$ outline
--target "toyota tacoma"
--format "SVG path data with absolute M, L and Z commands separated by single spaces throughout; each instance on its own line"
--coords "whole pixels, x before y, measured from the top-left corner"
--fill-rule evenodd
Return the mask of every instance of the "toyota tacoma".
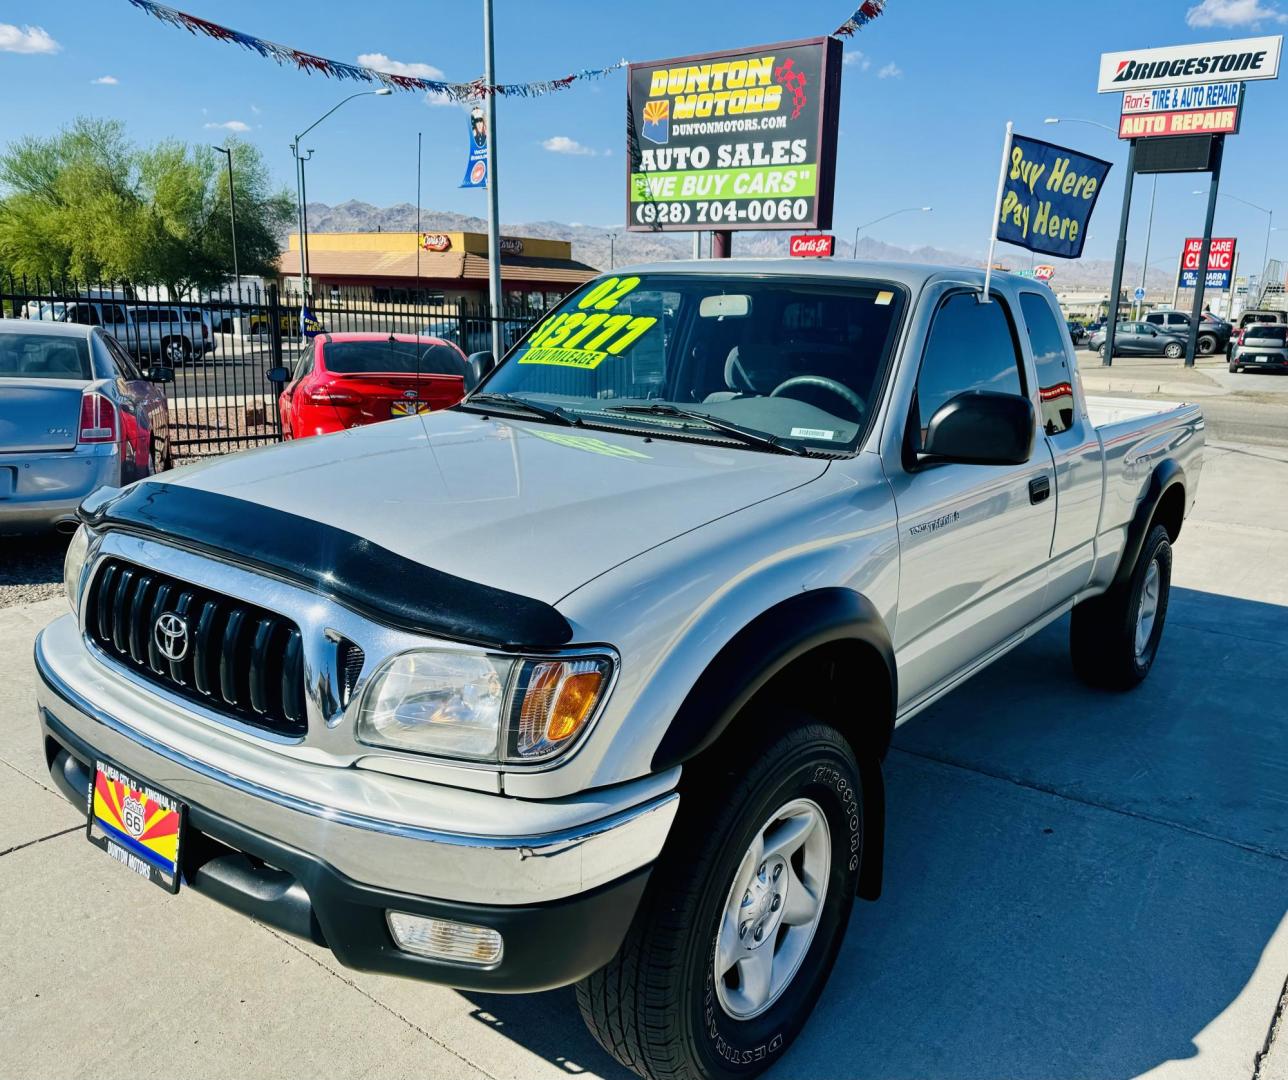
M 1092 684 L 1129 691 L 1151 671 L 1167 613 L 1173 551 L 1199 480 L 1204 421 L 1196 406 L 1085 398 L 1063 318 L 1045 286 L 971 269 L 838 262 L 802 268 L 794 261 L 679 262 L 611 273 L 574 292 L 495 364 L 485 353 L 470 358 L 476 385 L 454 408 L 205 462 L 89 498 L 65 564 L 70 611 L 46 628 L 35 645 L 40 730 L 54 783 L 85 812 L 87 837 L 130 871 L 170 891 L 190 890 L 330 949 L 343 965 L 486 991 L 534 991 L 571 984 L 593 1035 L 621 1063 L 645 1077 L 748 1077 L 776 1062 L 805 1023 L 837 956 L 855 901 L 881 892 L 885 806 L 881 768 L 894 728 L 1066 613 L 1074 671 Z

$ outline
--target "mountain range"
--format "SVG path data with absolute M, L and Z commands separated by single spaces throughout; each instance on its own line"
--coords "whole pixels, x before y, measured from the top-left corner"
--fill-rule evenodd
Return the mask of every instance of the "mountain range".
M 691 258 L 692 233 L 644 233 L 573 223 L 541 221 L 503 224 L 503 234 L 572 242 L 573 258 L 601 270 L 617 265 Z M 408 202 L 381 208 L 356 199 L 333 205 L 313 201 L 308 204 L 309 227 L 312 232 L 412 231 L 416 228 L 417 209 Z M 857 252 L 853 242 L 838 233 L 835 251 L 838 257 L 884 261 L 973 266 L 984 265 L 978 258 L 929 246 L 908 249 L 865 236 L 859 238 Z M 1112 276 L 1112 261 L 1095 259 L 1065 260 L 1051 260 L 1056 267 L 1053 288 L 1107 288 Z M 750 231 L 738 233 L 734 240 L 734 255 L 750 257 L 770 257 L 787 255 L 787 232 Z M 420 230 L 486 232 L 486 220 L 465 214 L 420 208 Z M 1152 268 L 1146 283 L 1152 293 L 1171 289 L 1172 276 L 1167 271 Z M 1028 268 L 1029 256 L 1009 249 L 998 258 L 1001 263 L 1016 269 Z M 1140 281 L 1140 264 L 1126 263 L 1123 280 L 1130 286 Z

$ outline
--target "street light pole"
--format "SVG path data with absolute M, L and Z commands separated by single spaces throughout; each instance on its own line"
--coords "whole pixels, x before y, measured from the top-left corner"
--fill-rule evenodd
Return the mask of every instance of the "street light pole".
M 1224 192 L 1219 192 L 1220 197 L 1227 198 L 1264 213 L 1268 216 L 1266 236 L 1263 252 L 1263 260 L 1261 269 L 1257 272 L 1257 284 L 1259 290 L 1264 291 L 1264 283 L 1262 279 L 1269 260 L 1268 256 L 1271 234 L 1274 230 L 1273 223 L 1273 209 L 1263 207 L 1240 197 Z M 1201 195 L 1206 193 L 1196 189 L 1192 194 Z
M 311 159 L 313 151 L 302 154 L 300 148 L 303 137 L 315 128 L 346 103 L 362 96 L 390 96 L 393 92 L 387 86 L 373 91 L 362 91 L 348 96 L 340 101 L 296 136 L 291 144 L 291 150 L 296 160 L 297 170 L 297 192 L 300 257 L 300 282 L 301 304 L 304 304 L 306 276 L 308 271 L 307 246 L 307 211 L 304 162 Z M 301 319 L 301 335 L 303 332 L 303 323 Z
M 882 216 L 857 226 L 855 230 L 854 249 L 854 257 L 857 258 L 857 249 L 859 234 L 866 228 L 903 213 L 912 212 L 930 212 L 934 209 L 929 206 L 909 207 L 893 211 Z
M 501 312 L 502 298 L 499 222 L 499 198 L 496 145 L 497 138 L 496 119 L 496 92 L 487 92 L 485 101 L 487 130 L 486 160 L 488 201 L 489 303 L 491 310 L 493 357 L 498 360 L 502 354 Z M 495 86 L 493 11 L 493 0 L 483 0 L 484 31 L 484 82 L 489 87 Z
M 241 284 L 238 263 L 235 221 L 236 217 L 235 208 L 235 191 L 233 171 L 232 148 L 213 146 L 214 149 L 226 155 L 227 161 L 228 181 L 230 200 L 230 217 L 232 248 L 232 256 L 238 301 L 241 299 Z
M 615 268 L 615 247 L 616 233 L 609 233 L 610 243 L 610 269 Z

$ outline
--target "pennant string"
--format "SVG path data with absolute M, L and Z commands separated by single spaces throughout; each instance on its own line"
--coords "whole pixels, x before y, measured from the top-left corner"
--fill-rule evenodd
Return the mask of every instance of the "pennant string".
M 460 83 L 390 73 L 367 67 L 331 60 L 250 35 L 186 13 L 152 0 L 128 0 L 138 9 L 171 26 L 216 40 L 235 44 L 281 65 L 292 65 L 307 73 L 316 73 L 329 77 L 379 84 L 393 90 L 420 92 L 437 95 L 459 103 L 476 101 L 491 95 L 527 98 L 541 96 L 569 88 L 574 82 L 601 79 L 627 66 L 629 61 L 623 59 L 605 67 L 583 69 L 555 79 L 509 84 L 487 84 L 481 79 Z M 833 37 L 849 37 L 882 14 L 886 0 L 865 0 L 844 23 L 833 32 Z

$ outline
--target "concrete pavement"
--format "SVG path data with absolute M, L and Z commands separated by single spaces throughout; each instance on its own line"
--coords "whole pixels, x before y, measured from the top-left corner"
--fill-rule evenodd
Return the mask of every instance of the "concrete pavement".
M 859 903 L 832 980 L 802 1038 L 772 1075 L 781 1077 L 934 1080 L 1288 1080 L 1288 1045 L 1271 1037 L 1288 973 L 1288 675 L 1279 659 L 1288 648 L 1288 450 L 1215 444 L 1208 449 L 1197 508 L 1176 548 L 1172 603 L 1158 664 L 1146 685 L 1125 697 L 1087 690 L 1070 673 L 1064 619 L 901 729 L 888 763 L 890 817 L 885 897 L 877 904 Z M 326 952 L 246 921 L 187 891 L 173 898 L 124 872 L 83 840 L 83 815 L 51 791 L 32 714 L 29 646 L 37 628 L 64 609 L 58 600 L 0 611 L 0 957 L 8 991 L 0 1000 L 0 1035 L 7 1075 L 99 1076 L 106 1066 L 198 1077 L 241 1076 L 624 1077 L 584 1033 L 570 990 L 523 998 L 467 993 L 341 970 Z

